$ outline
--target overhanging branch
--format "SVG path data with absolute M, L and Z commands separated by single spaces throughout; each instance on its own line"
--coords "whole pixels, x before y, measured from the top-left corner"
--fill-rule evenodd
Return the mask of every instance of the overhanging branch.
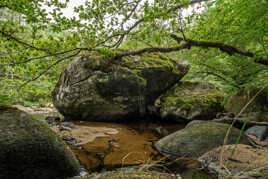
M 36 50 L 45 52 L 49 54 L 51 54 L 51 52 L 47 49 L 36 47 L 25 42 L 24 42 L 21 40 L 2 30 L 0 30 L 0 34 L 2 34 L 2 36 L 10 40 L 12 40 L 26 47 Z
M 186 43 L 190 48 L 193 46 L 204 48 L 216 48 L 226 53 L 231 56 L 232 55 L 237 54 L 248 57 L 257 57 L 254 53 L 247 51 L 243 51 L 239 49 L 236 47 L 222 43 L 216 42 L 198 41 L 195 40 L 185 39 Z M 258 59 L 256 59 L 255 62 L 258 63 L 268 66 L 268 60 L 260 58 Z M 171 38 L 172 38 L 178 42 L 179 43 L 184 40 L 180 37 L 176 36 L 175 34 L 171 34 Z

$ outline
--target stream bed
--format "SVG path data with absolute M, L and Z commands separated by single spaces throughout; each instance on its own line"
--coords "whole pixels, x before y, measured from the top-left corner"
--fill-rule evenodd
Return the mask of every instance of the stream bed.
M 194 169 L 200 167 L 195 162 L 187 159 L 179 162 L 187 164 L 186 168 L 179 166 L 175 163 L 167 165 L 168 160 L 153 148 L 153 143 L 157 141 L 162 137 L 181 129 L 185 128 L 185 125 L 167 122 L 145 122 L 145 121 L 125 124 L 98 122 L 76 121 L 69 121 L 59 122 L 58 120 L 57 125 L 51 127 L 54 131 L 60 135 L 63 139 L 67 140 L 68 147 L 72 150 L 80 162 L 89 173 L 94 172 L 102 172 L 114 170 L 148 169 L 181 174 L 185 179 L 214 178 L 202 172 L 196 170 Z M 63 117 L 58 114 L 54 113 L 31 113 L 37 118 L 43 120 L 48 116 Z M 71 130 L 62 129 L 60 126 L 65 123 L 73 125 Z M 82 172 L 86 174 L 88 172 Z

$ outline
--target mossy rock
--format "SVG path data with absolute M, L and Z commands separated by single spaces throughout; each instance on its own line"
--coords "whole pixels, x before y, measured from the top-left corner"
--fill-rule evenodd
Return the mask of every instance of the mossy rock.
M 161 139 L 155 144 L 155 148 L 161 153 L 171 158 L 183 157 L 196 158 L 216 147 L 222 146 L 227 131 L 230 125 L 221 123 L 204 121 L 194 121 L 190 123 L 185 128 L 167 136 Z M 228 139 L 226 144 L 234 144 L 239 136 L 241 131 L 233 127 L 232 127 L 230 131 Z M 241 143 L 248 144 L 248 140 L 243 134 L 239 142 Z
M 76 178 L 79 179 L 163 179 L 180 179 L 182 178 L 178 175 L 170 174 L 166 173 L 154 172 L 133 171 L 116 171 L 114 172 L 107 172 L 99 174 L 92 174 L 87 176 Z
M 224 111 L 223 102 L 225 95 L 224 93 L 218 90 L 213 86 L 211 84 L 205 83 L 180 82 L 175 86 L 157 99 L 155 103 L 156 108 L 158 108 L 162 118 L 171 119 L 181 122 L 188 122 L 189 120 L 202 119 L 208 120 L 213 119 L 218 112 Z
M 249 104 L 246 109 L 245 107 L 244 113 L 259 112 L 268 112 L 268 88 L 263 89 L 255 88 L 244 88 L 246 89 L 242 89 L 239 91 L 229 99 L 225 106 L 226 110 L 229 112 L 231 112 L 237 114 L 249 103 Z M 255 98 L 255 96 L 258 92 L 258 94 Z M 259 93 L 260 89 L 262 91 Z M 251 101 L 250 103 L 248 102 Z
M 176 63 L 175 61 L 160 54 L 144 54 L 140 56 L 132 56 L 124 57 L 119 60 L 113 60 L 96 53 L 81 56 L 71 62 L 64 70 L 52 94 L 54 106 L 67 118 L 91 121 L 109 121 L 126 120 L 130 117 L 134 118 L 143 116 L 147 114 L 149 106 L 153 106 L 156 99 L 168 89 L 172 87 L 176 83 L 187 73 L 189 67 Z
M 51 130 L 50 130 L 46 124 L 33 118 L 32 116 L 13 107 L 0 104 L 0 133 L 1 131 L 0 140 L 0 178 L 7 179 L 16 179 L 20 178 L 35 179 L 48 179 L 63 178 L 76 175 L 79 171 L 79 164 L 72 152 L 66 149 L 68 148 L 61 139 Z

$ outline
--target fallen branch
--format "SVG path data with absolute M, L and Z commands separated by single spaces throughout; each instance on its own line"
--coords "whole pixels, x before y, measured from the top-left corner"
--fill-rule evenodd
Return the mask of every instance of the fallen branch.
M 212 120 L 216 122 L 221 122 L 230 124 L 234 122 L 233 121 L 237 122 L 242 125 L 247 119 L 243 118 L 235 117 L 237 118 L 233 118 L 223 117 L 225 118 L 216 119 Z M 248 120 L 247 122 L 247 126 L 252 126 L 256 125 L 263 126 L 268 126 L 268 122 L 260 122 Z

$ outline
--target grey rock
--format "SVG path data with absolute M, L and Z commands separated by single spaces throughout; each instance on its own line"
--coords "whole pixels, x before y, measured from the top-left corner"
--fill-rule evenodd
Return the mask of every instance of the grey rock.
M 60 126 L 71 128 L 71 129 L 74 128 L 75 124 L 74 126 L 74 123 L 70 122 L 61 122 Z
M 52 94 L 53 98 L 53 103 L 60 113 L 64 115 L 68 119 L 94 121 L 112 121 L 132 119 L 146 115 L 150 106 L 153 106 L 156 99 L 163 93 L 169 89 L 181 79 L 188 72 L 188 66 L 179 64 L 175 61 L 161 54 L 144 54 L 140 56 L 131 56 L 120 59 L 120 61 L 115 61 L 96 53 L 92 53 L 88 55 L 84 55 L 75 59 L 64 69 L 56 86 Z
M 213 122 L 196 122 L 189 125 L 185 128 L 169 135 L 161 139 L 154 145 L 157 150 L 161 153 L 171 158 L 184 157 L 197 158 L 206 152 L 214 148 L 222 145 L 227 131 L 230 125 L 221 123 Z M 237 128 L 232 127 L 226 144 L 234 144 L 240 134 L 240 130 L 236 129 Z M 241 140 L 238 142 L 247 144 L 249 143 L 246 137 L 242 134 Z
M 264 140 L 267 136 L 268 138 L 268 126 L 255 126 L 251 127 L 245 131 L 245 134 L 249 135 L 253 135 L 254 136 L 260 141 Z
M 64 131 L 64 130 L 68 131 L 72 131 L 72 128 L 64 126 L 60 126 L 59 129 L 60 131 Z

